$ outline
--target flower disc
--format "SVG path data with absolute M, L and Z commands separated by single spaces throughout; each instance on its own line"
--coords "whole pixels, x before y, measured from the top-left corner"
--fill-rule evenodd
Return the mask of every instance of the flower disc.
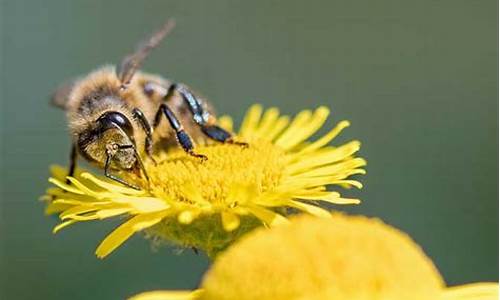
M 270 231 L 259 230 L 231 247 L 217 259 L 215 264 L 206 275 L 202 284 L 204 291 L 202 300 L 227 300 L 231 299 L 250 300 L 338 299 L 361 300 L 381 299 L 386 300 L 410 300 L 437 299 L 444 285 L 442 278 L 432 262 L 409 236 L 394 228 L 376 219 L 335 214 L 333 219 L 302 217 L 288 225 L 277 227 Z

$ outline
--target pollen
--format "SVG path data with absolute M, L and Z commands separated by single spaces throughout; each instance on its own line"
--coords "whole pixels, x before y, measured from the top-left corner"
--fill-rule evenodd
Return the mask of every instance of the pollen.
M 156 166 L 148 165 L 151 190 L 153 194 L 161 198 L 170 198 L 192 204 L 196 204 L 187 190 L 196 190 L 204 200 L 215 206 L 220 205 L 237 205 L 237 199 L 227 199 L 231 189 L 235 186 L 251 183 L 256 187 L 256 192 L 260 194 L 275 189 L 280 183 L 285 167 L 285 153 L 277 147 L 266 141 L 256 141 L 247 147 L 238 145 L 222 144 L 215 146 L 203 146 L 197 147 L 197 153 L 205 155 L 208 159 L 204 161 L 187 155 L 181 151 L 169 154 L 167 158 Z

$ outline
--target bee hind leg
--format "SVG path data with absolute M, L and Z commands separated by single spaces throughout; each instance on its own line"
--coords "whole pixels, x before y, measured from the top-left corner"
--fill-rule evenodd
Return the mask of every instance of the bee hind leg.
M 71 177 L 73 177 L 76 169 L 76 165 L 78 153 L 77 152 L 76 145 L 73 144 L 71 149 L 70 156 L 70 163 L 67 177 Z M 66 184 L 71 184 L 70 180 L 67 178 L 66 179 Z

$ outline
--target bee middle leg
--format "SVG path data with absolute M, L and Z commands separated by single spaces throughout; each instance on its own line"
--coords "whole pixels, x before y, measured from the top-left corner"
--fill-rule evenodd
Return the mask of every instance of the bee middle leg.
M 74 176 L 74 172 L 75 174 L 78 153 L 76 147 L 76 145 L 72 144 L 72 146 L 70 154 L 70 163 L 68 173 L 68 175 L 66 176 L 70 177 Z M 69 179 L 66 179 L 66 183 L 68 184 L 72 184 L 71 183 Z
M 248 143 L 239 142 L 235 141 L 232 134 L 224 129 L 216 125 L 216 120 L 204 107 L 200 100 L 186 88 L 178 84 L 172 84 L 169 88 L 165 99 L 169 99 L 176 90 L 180 94 L 185 102 L 188 106 L 194 120 L 204 134 L 209 138 L 218 142 L 235 144 L 247 147 Z
M 152 161 L 156 163 L 152 155 L 153 153 L 153 139 L 152 135 L 153 133 L 153 129 L 151 125 L 141 110 L 137 108 L 133 108 L 133 115 L 136 120 L 140 123 L 141 127 L 144 131 L 146 136 L 145 139 L 145 151 L 148 156 Z
M 177 139 L 178 143 L 181 145 L 185 152 L 186 152 L 192 156 L 200 158 L 205 161 L 208 158 L 204 155 L 195 153 L 194 150 L 194 145 L 191 138 L 188 134 L 183 128 L 181 124 L 178 119 L 170 108 L 164 103 L 160 105 L 160 106 L 156 114 L 154 123 L 153 127 L 155 128 L 159 125 L 163 115 L 166 117 L 170 125 L 174 129 Z

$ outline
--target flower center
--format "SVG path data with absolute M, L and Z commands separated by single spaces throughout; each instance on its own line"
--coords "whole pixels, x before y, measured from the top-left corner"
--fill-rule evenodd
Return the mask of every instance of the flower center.
M 204 289 L 203 300 L 222 300 L 237 299 L 241 300 L 260 299 L 286 300 L 311 299 L 337 299 L 362 300 L 375 299 L 394 300 L 441 299 L 437 296 L 444 286 L 444 282 L 432 262 L 412 239 L 404 233 L 377 220 L 364 217 L 335 214 L 332 219 L 307 216 L 299 217 L 288 226 L 282 226 L 269 230 L 253 231 L 220 255 L 212 267 L 205 275 L 202 285 Z
M 218 144 L 196 147 L 196 153 L 205 155 L 208 159 L 204 161 L 198 158 L 190 156 L 181 150 L 176 149 L 168 152 L 163 160 L 159 160 L 156 166 L 152 163 L 147 163 L 146 167 L 150 177 L 150 186 L 153 194 L 157 197 L 186 202 L 193 202 L 192 196 L 187 191 L 199 191 L 203 199 L 213 204 L 224 202 L 233 187 L 238 185 L 253 186 L 259 194 L 272 189 L 279 185 L 285 164 L 285 153 L 278 147 L 268 142 L 262 141 L 254 141 L 247 147 L 229 144 Z

